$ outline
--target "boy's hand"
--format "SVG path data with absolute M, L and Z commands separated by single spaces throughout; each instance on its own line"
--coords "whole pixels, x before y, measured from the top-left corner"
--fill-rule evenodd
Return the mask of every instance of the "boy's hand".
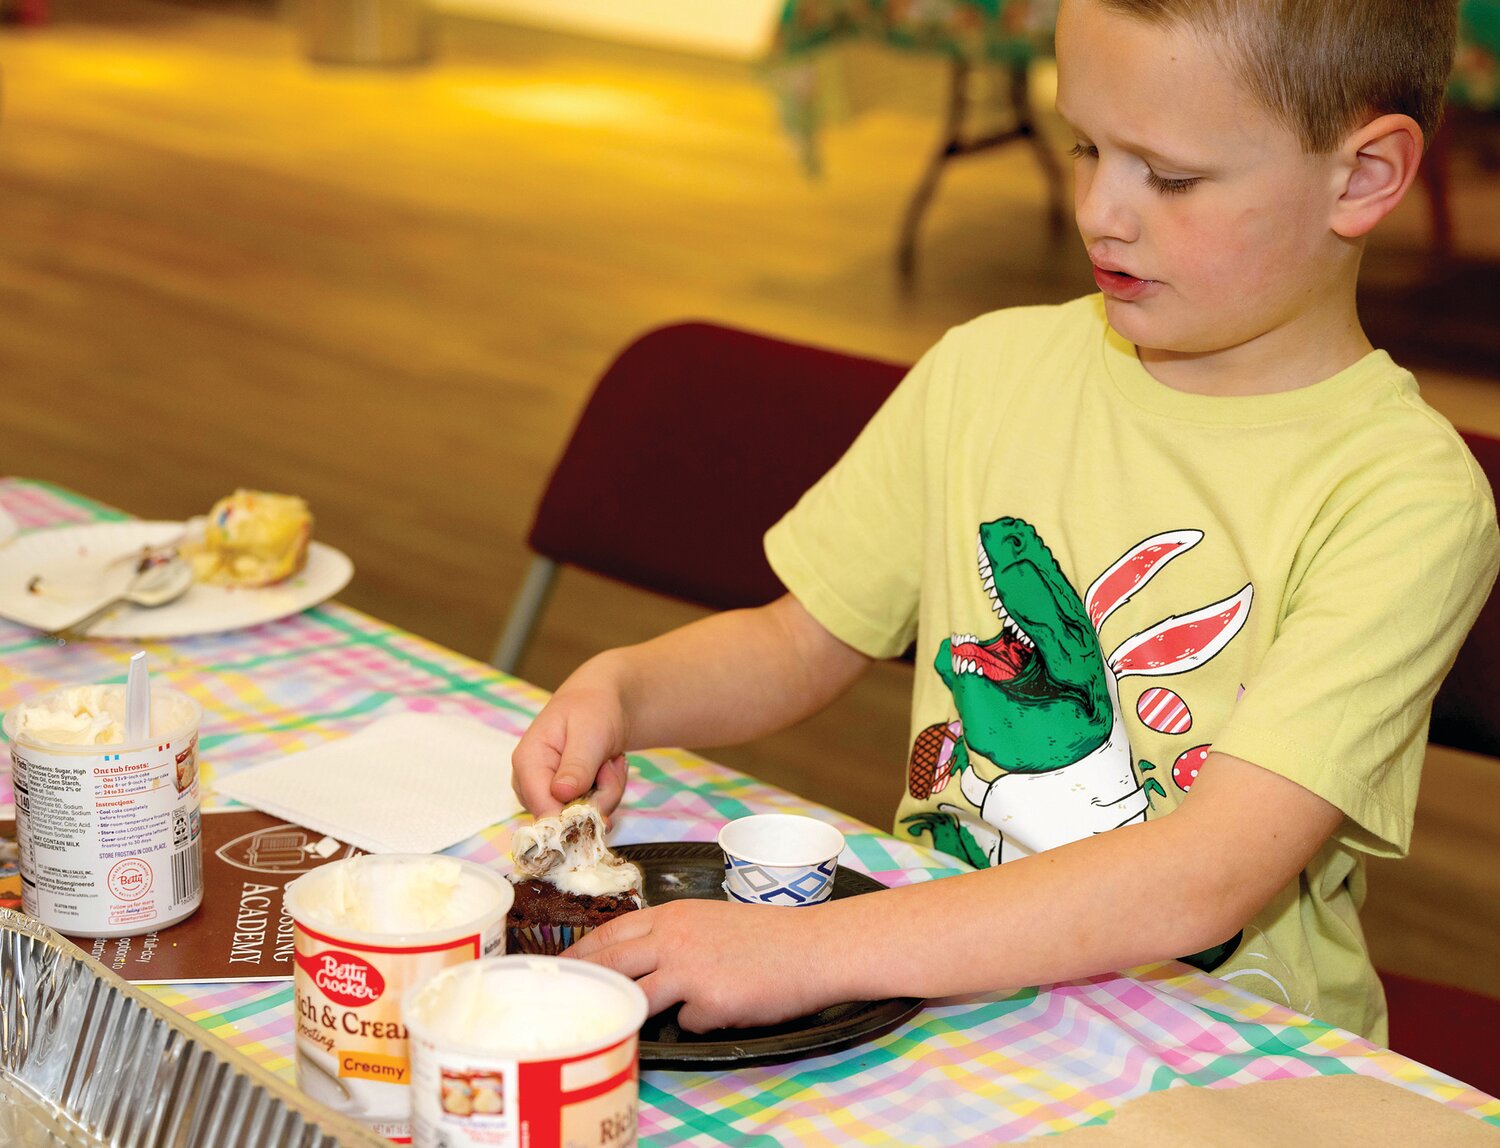
M 686 898 L 625 914 L 587 934 L 562 955 L 587 960 L 636 979 L 647 996 L 651 1015 L 682 1001 L 679 1022 L 687 1031 L 704 1032 L 719 1028 L 771 1024 L 811 1013 L 843 999 L 836 982 L 837 956 L 821 940 L 820 907 L 768 907 Z
M 621 802 L 626 780 L 625 719 L 618 695 L 610 689 L 582 684 L 575 686 L 565 684 L 535 719 L 514 750 L 512 758 L 512 786 L 524 806 L 536 816 L 555 814 L 562 806 L 595 788 L 595 803 L 606 818 Z
M 625 749 L 667 745 L 730 745 L 781 729 L 819 710 L 848 687 L 873 660 L 833 636 L 788 594 L 765 606 L 716 614 L 639 645 L 607 651 L 590 659 L 562 684 L 513 752 L 513 785 L 523 804 L 536 815 L 547 815 L 596 786 L 600 811 L 607 815 L 620 804 L 625 782 Z

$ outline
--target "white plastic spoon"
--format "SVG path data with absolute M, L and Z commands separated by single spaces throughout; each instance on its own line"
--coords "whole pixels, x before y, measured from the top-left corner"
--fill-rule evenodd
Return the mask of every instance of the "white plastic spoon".
M 145 650 L 131 655 L 126 688 L 126 745 L 135 745 L 146 740 L 150 729 L 150 682 Z
M 137 570 L 121 594 L 81 618 L 48 633 L 47 637 L 61 642 L 82 638 L 90 627 L 122 602 L 128 602 L 148 608 L 164 605 L 181 597 L 192 586 L 194 579 L 192 567 L 186 560 L 174 553 L 142 559 Z

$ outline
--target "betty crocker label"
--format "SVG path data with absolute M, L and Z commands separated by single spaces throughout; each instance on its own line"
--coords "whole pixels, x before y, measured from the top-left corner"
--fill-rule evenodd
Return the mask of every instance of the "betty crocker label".
M 297 963 L 322 993 L 335 1003 L 348 1007 L 358 1007 L 378 1001 L 385 989 L 385 980 L 377 968 L 359 956 L 342 951 L 327 951 L 314 954 L 295 953 Z
M 478 934 L 440 936 L 426 944 L 384 946 L 313 932 L 294 919 L 297 1080 L 300 1087 L 312 1097 L 350 1115 L 398 1144 L 410 1143 L 410 1068 L 407 1030 L 400 1017 L 401 998 L 408 989 L 452 965 L 493 953 L 503 946 L 504 908 L 497 903 L 495 918 Z

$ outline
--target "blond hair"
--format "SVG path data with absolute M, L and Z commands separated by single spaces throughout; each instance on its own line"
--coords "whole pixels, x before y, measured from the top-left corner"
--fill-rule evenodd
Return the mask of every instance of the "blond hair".
M 1376 116 L 1391 113 L 1410 115 L 1429 140 L 1441 117 L 1445 90 L 1456 48 L 1458 0 L 1098 0 L 1105 8 L 1163 26 L 1186 26 L 1221 43 L 1242 80 L 1269 111 L 1297 134 L 1306 153 L 1322 154 L 1335 150 L 1349 132 Z

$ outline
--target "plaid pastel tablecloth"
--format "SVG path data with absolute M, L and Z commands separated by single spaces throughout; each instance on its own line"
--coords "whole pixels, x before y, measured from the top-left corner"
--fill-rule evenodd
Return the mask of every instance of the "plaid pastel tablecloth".
M 1040 990 L 937 1000 L 900 1028 L 861 1047 L 782 1065 L 711 1073 L 647 1071 L 641 1081 L 640 1136 L 646 1145 L 950 1145 L 1007 1141 L 1108 1121 L 1120 1103 L 1147 1092 L 1181 1086 L 1228 1087 L 1257 1081 L 1356 1073 L 1395 1083 L 1500 1127 L 1500 1102 L 1376 1045 L 1174 963 Z M 381 715 L 403 710 L 467 713 L 502 730 L 519 733 L 546 697 L 534 687 L 339 604 L 327 604 L 290 619 L 228 634 L 147 644 L 155 674 L 198 699 L 206 709 L 199 749 L 206 779 L 343 736 Z M 955 871 L 950 860 L 681 750 L 635 754 L 626 808 L 617 819 L 617 841 L 712 840 L 724 820 L 754 811 L 812 812 L 844 830 L 856 865 L 889 885 L 929 880 Z M 290 982 L 150 987 L 152 994 L 289 1080 L 293 1074 L 293 1008 Z M 60 648 L 19 626 L 0 619 L 0 711 L 65 682 L 123 681 L 132 642 L 92 642 Z M 25 529 L 124 517 L 89 500 L 45 483 L 0 478 L 0 505 Z M 507 855 L 511 824 L 495 826 L 451 851 L 492 864 Z M 0 784 L 0 802 L 11 802 L 8 772 Z

